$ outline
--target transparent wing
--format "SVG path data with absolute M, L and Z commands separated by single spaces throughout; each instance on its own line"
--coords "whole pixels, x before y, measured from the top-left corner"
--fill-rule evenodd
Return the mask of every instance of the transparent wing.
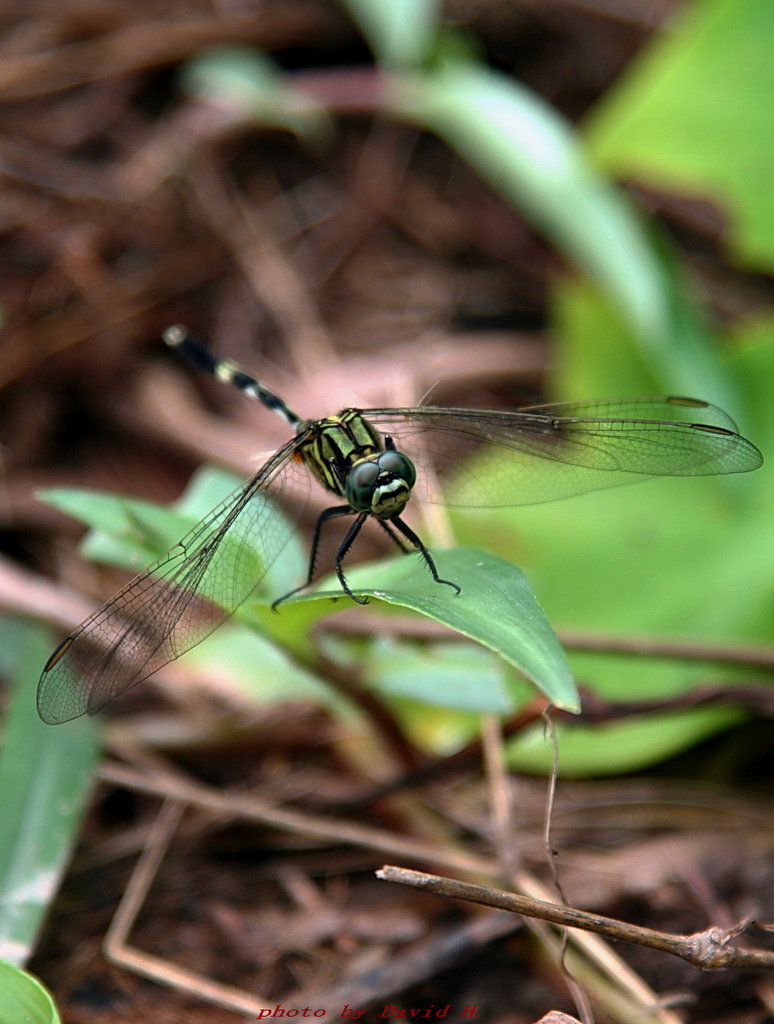
M 303 483 L 309 475 L 292 456 L 297 445 L 296 437 L 280 449 L 245 486 L 228 497 L 174 547 L 126 585 L 68 636 L 52 655 L 44 669 L 38 687 L 38 712 L 45 723 L 58 724 L 96 710 L 199 643 L 239 607 L 261 580 L 289 540 L 294 526 L 285 516 L 278 516 L 268 494 L 280 495 L 296 466 L 303 470 L 298 479 Z
M 654 476 L 691 476 L 745 472 L 759 467 L 763 458 L 755 446 L 737 433 L 734 422 L 721 409 L 699 400 L 675 397 L 671 398 L 637 398 L 535 406 L 513 412 L 497 412 L 446 408 L 382 409 L 363 410 L 363 415 L 415 461 L 419 478 L 415 490 L 428 501 L 463 507 L 494 507 L 544 502 Z M 485 461 L 469 458 L 480 452 Z

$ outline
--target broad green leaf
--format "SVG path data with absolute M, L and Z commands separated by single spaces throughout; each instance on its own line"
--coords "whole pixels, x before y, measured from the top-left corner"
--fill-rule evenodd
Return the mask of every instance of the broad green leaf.
M 83 540 L 81 551 L 88 560 L 129 569 L 135 572 L 140 570 L 173 544 L 199 520 L 195 516 L 183 515 L 171 507 L 165 507 L 141 500 L 108 493 L 76 488 L 49 488 L 38 491 L 38 498 L 90 526 L 93 532 Z
M 386 695 L 408 697 L 416 701 L 448 708 L 484 713 L 507 714 L 513 710 L 513 701 L 508 691 L 504 664 L 482 647 L 457 642 L 437 643 L 406 643 L 393 638 L 377 637 L 369 648 L 361 668 L 365 680 Z
M 13 965 L 0 960 L 0 1024 L 61 1024 L 61 1020 L 51 995 L 37 979 Z
M 245 484 L 238 477 L 217 467 L 205 466 L 194 474 L 183 495 L 175 504 L 175 508 L 186 519 L 181 519 L 181 523 L 188 523 L 175 539 L 179 539 L 183 532 L 204 518 L 210 511 L 229 495 Z M 294 530 L 283 509 L 266 495 L 261 499 L 274 506 L 272 515 L 281 519 L 283 531 L 289 536 L 289 540 L 279 555 L 269 567 L 259 589 L 275 597 L 284 594 L 292 582 L 304 578 L 307 569 L 308 555 L 305 538 L 298 532 Z M 252 541 L 253 550 L 262 558 L 263 552 L 260 536 L 255 536 Z
M 265 705 L 277 701 L 304 701 L 334 708 L 341 713 L 345 703 L 339 693 L 328 686 L 316 675 L 290 656 L 287 651 L 254 629 L 245 628 L 242 624 L 246 617 L 238 613 L 234 621 L 228 622 L 217 630 L 204 642 L 186 655 L 186 664 L 196 666 L 198 673 L 208 675 L 219 688 L 230 691 L 258 705 Z
M 218 466 L 212 465 L 203 465 L 191 477 L 182 495 L 172 504 L 176 511 L 187 516 L 190 521 L 198 521 L 230 494 L 245 483 L 243 478 Z
M 770 565 L 774 564 L 774 538 L 770 528 L 774 497 L 774 464 L 768 463 L 759 471 L 737 481 L 713 480 L 658 481 L 538 507 L 454 518 L 460 539 L 486 534 L 492 546 L 523 564 L 555 627 L 595 635 L 705 638 L 710 642 L 770 639 L 773 614 Z M 615 728 L 560 732 L 561 768 L 569 772 L 633 771 L 739 722 L 738 712 L 731 706 L 689 716 L 644 715 L 641 734 L 633 720 L 619 735 Z M 576 677 L 608 700 L 667 700 L 707 680 L 707 664 L 570 652 L 570 664 Z M 514 765 L 531 770 L 536 766 L 531 747 L 522 748 Z M 731 674 L 731 680 L 745 680 L 738 670 Z M 547 765 L 548 755 L 544 750 L 541 763 Z
M 434 41 L 440 4 L 437 0 L 392 0 L 386 3 L 382 0 L 341 0 L 358 24 L 372 51 L 379 62 L 388 67 L 409 67 L 418 65 L 427 59 Z
M 774 174 L 774 108 L 770 100 L 774 92 L 774 5 L 764 0 L 703 0 L 682 6 L 666 32 L 636 57 L 615 87 L 607 93 L 588 121 L 586 134 L 593 155 L 607 170 L 670 190 L 710 199 L 722 207 L 728 217 L 728 241 L 742 263 L 769 271 L 774 263 L 774 194 L 770 185 Z
M 687 295 L 676 297 L 671 306 L 674 317 L 674 330 L 671 343 L 663 348 L 644 345 L 641 338 L 631 331 L 623 318 L 600 294 L 580 281 L 566 277 L 555 284 L 552 296 L 552 318 L 556 331 L 555 368 L 550 384 L 552 394 L 560 399 L 578 400 L 598 395 L 670 394 L 687 395 L 715 403 L 742 424 L 745 403 L 741 385 L 719 339 L 712 337 L 705 327 L 701 313 Z
M 459 584 L 462 592 L 457 596 L 451 587 L 435 583 L 418 556 L 404 557 L 375 565 L 353 567 L 346 575 L 354 593 L 371 597 L 389 606 L 411 609 L 442 623 L 493 651 L 531 680 L 556 706 L 572 711 L 579 708 L 578 695 L 562 648 L 523 574 L 517 567 L 475 548 L 432 552 L 441 576 Z M 322 590 L 288 601 L 288 617 L 292 620 L 294 606 L 314 605 L 320 602 L 334 602 L 338 608 L 351 607 L 352 603 L 341 591 Z M 284 614 L 286 606 L 281 606 L 280 617 Z
M 36 715 L 35 694 L 40 671 L 54 644 L 48 632 L 37 626 L 6 619 L 0 632 L 3 672 L 12 678 L 12 695 L 4 724 L 4 740 L 0 765 L 0 879 L 0 957 L 16 965 L 24 964 L 34 949 L 37 933 L 67 864 L 91 790 L 93 776 L 98 760 L 97 726 L 87 718 L 54 728 L 44 725 Z

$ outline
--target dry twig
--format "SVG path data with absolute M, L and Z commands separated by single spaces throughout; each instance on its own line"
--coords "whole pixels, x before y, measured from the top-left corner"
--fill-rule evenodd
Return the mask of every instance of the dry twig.
M 688 935 L 673 935 L 584 911 L 513 893 L 385 864 L 376 874 L 380 879 L 410 886 L 426 891 L 544 920 L 556 925 L 593 931 L 608 938 L 629 942 L 675 955 L 704 970 L 726 970 L 730 968 L 774 969 L 774 952 L 758 949 L 749 949 L 732 944 L 732 940 L 746 929 L 750 922 L 745 920 L 730 929 L 711 928 Z

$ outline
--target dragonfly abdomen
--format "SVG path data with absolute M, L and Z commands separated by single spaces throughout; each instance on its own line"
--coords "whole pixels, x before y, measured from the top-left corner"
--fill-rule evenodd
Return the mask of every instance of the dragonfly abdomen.
M 221 382 L 234 385 L 250 398 L 256 399 L 291 425 L 298 427 L 302 419 L 278 396 L 264 384 L 245 372 L 236 364 L 228 360 L 216 359 L 206 347 L 191 337 L 187 329 L 183 325 L 177 324 L 165 329 L 162 336 L 165 343 L 176 351 L 191 364 L 214 377 Z

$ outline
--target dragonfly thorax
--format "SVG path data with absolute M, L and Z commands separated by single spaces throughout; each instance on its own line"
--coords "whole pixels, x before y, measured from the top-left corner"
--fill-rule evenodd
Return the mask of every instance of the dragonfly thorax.
M 352 467 L 346 478 L 345 496 L 352 508 L 359 512 L 367 512 L 381 519 L 388 520 L 400 515 L 408 501 L 416 478 L 416 472 L 413 463 L 403 454 L 391 448 L 375 457 L 363 460 Z
M 323 486 L 344 498 L 355 511 L 371 514 L 382 520 L 389 520 L 399 516 L 405 507 L 416 479 L 416 471 L 410 459 L 396 450 L 390 436 L 383 437 L 357 409 L 347 409 L 337 415 L 315 421 L 305 421 L 299 424 L 298 431 L 302 439 L 299 445 L 299 451 L 306 465 Z

